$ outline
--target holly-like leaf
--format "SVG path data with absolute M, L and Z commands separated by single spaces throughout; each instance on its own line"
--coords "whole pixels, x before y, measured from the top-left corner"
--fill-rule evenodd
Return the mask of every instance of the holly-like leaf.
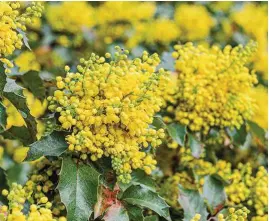
M 27 126 L 27 128 L 31 137 L 33 143 L 36 139 L 37 129 L 37 125 L 35 119 L 30 113 L 30 111 L 27 105 L 25 96 L 23 94 L 23 90 L 24 88 L 18 85 L 15 80 L 7 78 L 7 82 L 4 88 L 4 97 L 6 97 L 20 112 L 24 113 L 23 116 Z
M 244 144 L 246 140 L 247 134 L 246 126 L 244 123 L 240 128 L 239 130 L 235 129 L 231 131 L 232 130 L 228 130 L 228 133 L 229 135 L 232 139 L 235 144 L 241 146 L 239 145 L 244 145 Z
M 43 137 L 39 140 L 35 142 L 30 145 L 30 148 L 27 154 L 26 161 L 30 161 L 35 160 L 43 156 L 59 156 L 68 148 L 68 144 L 66 143 L 64 134 L 60 132 L 54 131 L 54 132 L 50 134 L 47 136 Z
M 138 170 L 133 171 L 131 175 L 132 177 L 131 181 L 127 184 L 121 183 L 119 183 L 119 185 L 122 191 L 124 191 L 128 188 L 133 185 L 140 185 L 144 187 L 149 189 L 154 192 L 156 189 L 156 187 L 154 181 L 150 176 L 146 175 L 144 171 L 138 169 Z
M 19 184 L 24 185 L 28 179 L 28 173 L 29 173 L 31 168 L 29 164 L 27 163 L 19 163 L 21 164 L 15 163 L 11 168 L 7 169 L 7 173 L 6 171 L 9 187 L 14 182 Z
M 254 122 L 250 121 L 247 122 L 250 129 L 250 132 L 256 136 L 260 141 L 264 142 L 266 134 L 265 130 L 259 126 L 259 125 Z
M 151 216 L 146 216 L 144 219 L 144 221 L 159 221 L 159 217 L 157 215 L 153 215 Z
M 178 201 L 184 211 L 184 221 L 190 221 L 193 217 L 197 213 L 201 215 L 201 220 L 207 220 L 207 216 L 208 214 L 206 205 L 203 198 L 201 197 L 200 193 L 196 190 L 192 190 L 184 189 L 180 184 L 179 187 L 179 196 Z
M 18 127 L 14 126 L 9 129 L 5 131 L 2 133 L 1 134 L 4 138 L 9 139 L 16 139 L 21 141 L 24 145 L 28 145 L 32 143 L 33 141 L 32 137 L 29 131 L 26 126 Z
M 26 88 L 28 88 L 33 94 L 33 95 L 39 99 L 43 100 L 45 97 L 45 90 L 42 79 L 39 76 L 39 72 L 35 71 L 28 71 L 28 72 L 21 76 L 22 81 Z
M 8 184 L 6 173 L 6 171 L 0 167 L 0 194 L 4 188 L 5 189 L 9 189 Z M 6 197 L 4 197 L 1 193 L 0 195 L 0 206 L 2 202 L 3 204 L 7 205 L 7 201 Z
M 219 180 L 214 177 L 214 176 L 209 175 L 205 177 L 205 179 L 203 189 L 203 196 L 206 200 L 209 206 L 211 213 L 212 214 L 216 214 L 224 205 L 226 200 L 226 196 L 223 183 Z
M 120 201 L 117 201 L 117 203 L 112 205 L 113 206 L 109 207 L 103 219 L 106 221 L 129 221 L 129 217 L 128 214 L 126 210 Z
M 190 134 L 188 134 L 188 144 L 191 149 L 192 155 L 193 157 L 198 158 L 199 158 L 202 152 L 202 143 L 196 139 L 196 137 Z
M 83 164 L 79 163 L 75 163 L 72 158 L 68 156 L 64 156 L 62 162 L 62 167 L 61 169 L 59 183 L 57 188 L 59 191 L 62 202 L 64 203 L 67 209 L 67 220 L 78 221 L 88 221 L 93 211 L 94 206 L 97 201 L 97 194 L 100 174 L 90 165 Z
M 6 85 L 6 75 L 4 71 L 3 65 L 0 61 L 0 97 L 2 97 L 5 85 Z
M 162 117 L 158 115 L 156 116 L 154 116 L 152 125 L 157 129 L 166 128 L 166 125 L 162 119 Z
M 4 131 L 7 123 L 7 115 L 5 106 L 3 105 L 1 101 L 0 102 L 0 133 Z
M 155 192 L 154 192 L 147 188 L 146 188 L 139 185 L 135 186 L 132 186 L 127 189 L 123 194 L 121 198 L 124 201 L 133 205 L 135 205 L 141 207 L 145 207 L 150 209 L 154 211 L 158 214 L 163 217 L 167 220 L 171 220 L 169 212 L 169 207 L 166 203 L 163 198 L 162 198 Z
M 185 138 L 187 133 L 186 126 L 176 123 L 171 123 L 173 124 L 169 124 L 167 127 L 168 132 L 170 136 L 171 136 L 173 140 L 177 142 L 179 145 L 184 146 L 185 142 Z
M 144 221 L 143 211 L 140 207 L 131 205 L 129 204 L 127 204 L 126 207 L 127 213 L 128 211 L 128 215 L 130 219 L 130 220 L 135 221 Z

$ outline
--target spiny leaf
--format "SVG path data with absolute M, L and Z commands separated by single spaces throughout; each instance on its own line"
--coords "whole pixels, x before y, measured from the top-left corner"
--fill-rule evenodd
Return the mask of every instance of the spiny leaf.
M 24 126 L 20 127 L 12 126 L 11 128 L 7 130 L 0 134 L 5 138 L 8 139 L 17 139 L 21 141 L 24 145 L 28 145 L 32 143 L 33 141 L 32 137 L 28 129 Z
M 176 141 L 179 145 L 184 146 L 185 142 L 185 137 L 187 132 L 186 128 L 187 127 L 177 123 L 173 123 L 169 125 L 168 124 L 167 129 L 169 134 L 175 142 Z
M 201 220 L 206 220 L 208 214 L 206 205 L 203 198 L 202 198 L 197 190 L 192 190 L 184 189 L 180 184 L 179 187 L 179 196 L 178 201 L 184 211 L 184 221 L 190 221 L 196 213 L 200 214 L 201 216 Z
M 27 156 L 25 160 L 28 161 L 35 160 L 43 156 L 59 156 L 67 149 L 68 145 L 65 140 L 64 134 L 56 131 L 55 131 L 47 136 L 41 138 L 41 139 L 30 145 L 30 148 L 27 154 Z
M 169 212 L 169 207 L 166 203 L 163 198 L 162 198 L 156 193 L 147 188 L 137 185 L 139 186 L 132 186 L 127 189 L 123 194 L 121 198 L 124 201 L 133 205 L 144 207 L 148 208 L 154 211 L 167 220 L 171 220 Z
M 24 88 L 18 85 L 15 81 L 16 80 L 10 79 L 8 77 L 7 82 L 4 88 L 4 97 L 6 97 L 19 111 L 24 113 L 26 114 L 26 118 L 24 118 L 25 121 L 31 137 L 33 143 L 36 140 L 37 126 L 35 119 L 30 113 L 30 111 L 27 105 L 25 96 L 23 94 L 23 90 Z
M 246 140 L 247 134 L 246 126 L 244 123 L 240 128 L 239 130 L 235 129 L 231 131 L 232 130 L 228 130 L 228 133 L 229 135 L 232 139 L 235 144 L 241 146 L 239 145 L 244 145 L 244 144 Z
M 138 169 L 138 170 L 133 171 L 131 175 L 132 177 L 131 181 L 127 184 L 119 183 L 119 185 L 122 191 L 124 191 L 132 185 L 140 185 L 149 189 L 154 192 L 156 189 L 156 187 L 154 181 L 150 176 L 146 175 L 144 171 Z
M 144 221 L 143 211 L 140 207 L 131 205 L 129 204 L 127 204 L 126 207 L 128 214 L 130 218 L 130 220 L 135 221 Z
M 75 163 L 72 158 L 68 156 L 63 157 L 62 165 L 59 182 L 57 189 L 59 190 L 60 196 L 62 201 L 65 205 L 67 209 L 67 220 L 78 221 L 88 221 L 93 211 L 93 207 L 97 201 L 97 194 L 100 174 L 90 165 Z
M 4 131 L 6 127 L 7 122 L 7 118 L 6 109 L 4 105 L 3 105 L 1 101 L 0 102 L 0 133 Z
M 264 142 L 266 134 L 265 130 L 259 126 L 259 125 L 254 122 L 250 121 L 247 122 L 251 132 L 255 136 L 261 141 Z
M 0 97 L 4 96 L 3 95 L 3 91 L 6 84 L 6 74 L 4 72 L 4 68 L 1 67 L 3 66 L 1 62 L 0 63 Z
M 127 212 L 126 210 L 120 201 L 119 201 L 115 204 L 114 204 L 110 207 L 108 209 L 103 219 L 106 221 L 129 221 L 129 217 Z
M 195 138 L 196 137 L 190 134 L 188 134 L 188 144 L 191 149 L 191 150 L 193 157 L 198 158 L 199 158 L 202 152 L 202 143 Z
M 42 79 L 39 76 L 39 72 L 35 71 L 30 71 L 21 76 L 22 81 L 26 88 L 28 88 L 33 94 L 33 95 L 39 99 L 43 100 L 45 97 L 45 90 Z
M 223 183 L 219 180 L 214 177 L 214 176 L 209 175 L 205 177 L 205 179 L 203 189 L 203 197 L 206 199 L 209 206 L 210 210 L 212 214 L 215 214 L 219 208 L 223 208 L 224 205 L 226 200 L 226 196 Z

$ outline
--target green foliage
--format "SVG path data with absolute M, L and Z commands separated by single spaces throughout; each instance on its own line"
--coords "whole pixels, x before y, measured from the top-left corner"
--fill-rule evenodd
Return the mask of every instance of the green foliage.
M 199 158 L 202 152 L 202 143 L 194 136 L 190 134 L 188 134 L 188 145 L 191 149 L 192 154 L 195 158 Z
M 133 205 L 142 206 L 150 209 L 154 211 L 167 220 L 171 220 L 169 213 L 169 207 L 166 203 L 163 198 L 162 198 L 155 192 L 154 192 L 147 188 L 146 188 L 139 185 L 135 186 L 132 186 L 127 189 L 123 194 L 121 198 L 124 201 Z
M 186 128 L 187 127 L 177 123 L 173 123 L 169 125 L 168 124 L 167 129 L 169 134 L 175 142 L 176 141 L 179 145 L 184 146 L 187 132 Z
M 91 165 L 87 165 L 83 163 L 79 162 L 75 162 L 72 158 L 68 156 L 64 156 L 62 162 L 62 167 L 61 169 L 59 183 L 57 188 L 59 191 L 62 202 L 65 204 L 67 211 L 67 220 L 78 221 L 87 221 L 91 215 L 93 211 L 94 205 L 97 201 L 97 194 L 100 174 Z
M 208 214 L 206 205 L 203 198 L 198 191 L 199 190 L 192 190 L 184 189 L 180 184 L 179 187 L 179 196 L 178 201 L 184 211 L 184 221 L 190 221 L 196 213 L 201 215 L 201 220 L 206 220 Z
M 26 160 L 28 161 L 35 160 L 43 156 L 59 156 L 66 150 L 68 146 L 63 135 L 63 133 L 55 131 L 54 132 L 42 138 L 34 143 L 31 144 L 30 147 L 29 151 L 28 151 Z
M 6 108 L 5 107 L 0 100 L 0 133 L 4 131 L 6 126 L 7 120 Z
M 6 171 L 0 167 L 0 178 L 1 190 L 4 189 L 9 189 L 7 175 L 6 176 Z M 0 195 L 0 205 L 2 204 L 6 204 L 7 202 L 6 196 L 5 198 L 1 193 Z

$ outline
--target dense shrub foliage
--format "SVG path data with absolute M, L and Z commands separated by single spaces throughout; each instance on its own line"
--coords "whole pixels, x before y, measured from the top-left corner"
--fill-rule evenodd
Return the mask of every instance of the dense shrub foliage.
M 267 80 L 268 56 L 267 45 L 268 5 L 264 2 L 43 2 L 0 2 L 0 221 L 86 221 L 93 220 L 116 221 L 211 221 L 266 221 L 268 217 L 268 174 L 267 170 L 268 98 Z

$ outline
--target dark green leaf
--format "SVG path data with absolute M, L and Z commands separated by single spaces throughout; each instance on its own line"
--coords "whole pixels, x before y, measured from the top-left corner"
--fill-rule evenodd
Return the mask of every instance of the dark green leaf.
M 194 190 L 190 190 L 184 189 L 180 184 L 179 187 L 179 196 L 178 201 L 184 211 L 184 221 L 190 221 L 194 216 L 197 213 L 201 215 L 201 220 L 207 220 L 207 216 L 208 214 L 206 205 L 203 198 L 200 195 L 198 191 Z
M 27 117 L 25 118 L 24 119 L 26 123 L 26 124 L 33 143 L 36 139 L 37 129 L 37 125 L 35 119 L 30 113 L 30 111 L 27 105 L 25 96 L 23 94 L 23 90 L 24 88 L 20 86 L 12 79 L 7 79 L 7 82 L 4 88 L 4 96 L 21 112 L 25 113 Z
M 170 136 L 171 136 L 173 140 L 177 142 L 179 145 L 184 146 L 185 142 L 186 132 L 187 134 L 186 126 L 184 126 L 180 124 L 176 123 L 171 123 L 173 124 L 169 124 L 167 127 L 168 132 Z
M 27 154 L 27 156 L 25 160 L 28 161 L 35 160 L 43 156 L 59 156 L 68 148 L 68 144 L 66 143 L 64 134 L 56 131 L 55 131 L 47 136 L 41 138 L 41 139 L 30 145 L 30 148 Z
M 19 184 L 24 185 L 28 179 L 28 173 L 29 173 L 31 168 L 29 164 L 27 163 L 21 163 L 19 164 L 17 163 L 12 166 L 12 167 L 8 169 L 6 173 L 7 173 L 7 177 L 9 186 L 14 182 Z
M 129 221 L 129 217 L 127 212 L 123 205 L 122 205 L 119 200 L 116 204 L 114 204 L 110 207 L 108 209 L 103 219 L 106 221 Z
M 4 105 L 3 105 L 1 101 L 0 102 L 0 133 L 4 131 L 6 127 L 7 119 L 6 109 Z
M 65 205 L 67 209 L 67 220 L 78 221 L 87 221 L 91 215 L 93 211 L 94 206 L 97 201 L 97 194 L 100 174 L 91 166 L 85 164 L 75 163 L 71 157 L 65 156 L 63 159 L 59 182 L 57 189 L 59 190 L 60 196 L 62 201 Z
M 162 198 L 156 193 L 147 188 L 146 188 L 139 185 L 137 186 L 132 186 L 127 189 L 123 194 L 122 196 L 122 200 L 133 205 L 144 207 L 148 208 L 154 211 L 167 220 L 171 220 L 169 212 L 169 207 L 166 203 L 163 198 Z
M 144 221 L 159 221 L 159 217 L 155 215 L 151 215 L 153 216 L 146 216 L 144 219 Z
M 0 63 L 0 97 L 4 96 L 3 95 L 3 91 L 6 84 L 6 75 L 4 71 L 4 68 L 1 66 L 3 66 L 1 62 Z
M 259 125 L 254 122 L 250 121 L 248 121 L 248 123 L 251 133 L 255 135 L 257 138 L 263 142 L 264 142 L 266 134 L 265 130 L 259 126 Z
M 143 214 L 143 210 L 139 207 L 128 204 L 127 203 L 126 207 L 128 214 L 130 218 L 130 220 L 135 221 L 143 221 L 144 219 Z
M 2 203 L 6 205 L 7 204 L 7 200 L 6 197 L 3 196 L 1 192 L 2 192 L 3 189 L 7 189 L 7 190 L 9 189 L 8 184 L 6 173 L 6 171 L 0 167 L 0 206 L 1 204 Z
M 156 187 L 154 181 L 150 176 L 146 175 L 144 171 L 138 169 L 138 170 L 133 171 L 131 175 L 132 177 L 131 181 L 127 184 L 121 183 L 119 183 L 119 185 L 122 191 L 124 191 L 132 185 L 140 185 L 144 187 L 148 188 L 152 191 L 155 191 L 156 189 Z
M 33 141 L 31 134 L 30 135 L 28 128 L 24 126 L 20 127 L 16 127 L 14 126 L 9 129 L 5 131 L 1 134 L 4 138 L 9 139 L 17 139 L 21 141 L 24 145 L 28 145 L 32 143 Z
M 202 143 L 195 138 L 196 137 L 190 134 L 188 134 L 188 144 L 191 149 L 192 154 L 195 158 L 199 158 L 202 152 Z
M 166 128 L 166 125 L 163 121 L 161 116 L 154 116 L 152 125 L 157 129 Z
M 221 208 L 224 206 L 226 200 L 226 196 L 223 183 L 219 180 L 214 177 L 214 176 L 209 175 L 205 177 L 205 179 L 203 189 L 203 197 L 206 199 L 210 209 L 211 213 L 214 214 Z
M 43 100 L 45 97 L 45 90 L 42 79 L 39 76 L 39 72 L 35 71 L 30 71 L 21 76 L 22 81 L 26 88 L 28 88 L 33 94 L 33 95 L 39 99 Z
M 236 145 L 243 145 L 245 143 L 247 135 L 246 125 L 244 123 L 239 130 L 236 129 L 232 130 L 228 130 L 228 133 L 232 140 Z
M 218 174 L 216 173 L 211 175 L 212 177 L 213 175 L 213 177 L 221 182 L 222 182 L 223 185 L 226 186 L 230 185 L 232 183 L 230 181 L 225 179 Z

